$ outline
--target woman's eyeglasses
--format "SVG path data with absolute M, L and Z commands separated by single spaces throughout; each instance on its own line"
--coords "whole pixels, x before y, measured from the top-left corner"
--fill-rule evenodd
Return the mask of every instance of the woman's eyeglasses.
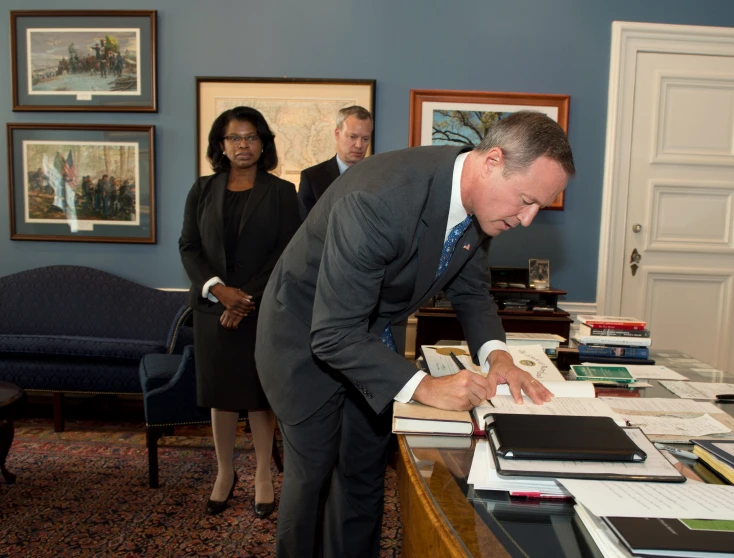
M 261 140 L 257 134 L 252 134 L 243 136 L 234 134 L 224 136 L 223 140 L 233 143 L 240 143 L 242 140 L 249 144 L 253 144 L 258 142 Z

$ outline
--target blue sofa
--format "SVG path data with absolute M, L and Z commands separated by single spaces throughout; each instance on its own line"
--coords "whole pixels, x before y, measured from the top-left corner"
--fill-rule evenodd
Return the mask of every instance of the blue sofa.
M 139 375 L 139 367 L 142 357 L 147 354 L 182 353 L 185 345 L 192 343 L 191 328 L 183 325 L 188 315 L 184 292 L 167 292 L 144 286 L 102 271 L 82 266 L 49 266 L 0 277 L 0 380 L 17 384 L 27 391 L 54 393 L 54 415 L 56 431 L 63 431 L 63 394 L 140 394 L 142 390 Z

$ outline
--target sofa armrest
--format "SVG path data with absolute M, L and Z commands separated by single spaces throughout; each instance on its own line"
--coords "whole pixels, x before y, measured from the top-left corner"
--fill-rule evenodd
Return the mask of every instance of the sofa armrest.
M 193 344 L 193 333 L 189 323 L 193 317 L 193 310 L 188 306 L 182 306 L 177 313 L 170 328 L 166 343 L 167 351 L 168 354 L 182 354 L 185 346 Z

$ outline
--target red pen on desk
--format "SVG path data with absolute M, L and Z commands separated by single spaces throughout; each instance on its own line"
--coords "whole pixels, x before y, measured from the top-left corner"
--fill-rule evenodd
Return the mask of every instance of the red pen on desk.
M 509 494 L 513 497 L 539 498 L 542 499 L 572 499 L 573 497 L 569 495 L 568 496 L 564 495 L 550 494 L 539 492 L 517 491 L 510 491 Z

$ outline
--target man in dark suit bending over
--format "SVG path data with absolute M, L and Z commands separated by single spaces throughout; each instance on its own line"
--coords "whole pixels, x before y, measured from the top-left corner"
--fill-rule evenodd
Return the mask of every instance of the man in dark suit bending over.
M 309 212 L 330 184 L 350 167 L 364 158 L 372 138 L 373 126 L 372 116 L 368 110 L 360 106 L 355 105 L 341 109 L 338 114 L 336 123 L 335 136 L 337 151 L 336 155 L 328 160 L 308 168 L 302 171 L 298 194 L 301 215 L 301 219 L 305 220 Z
M 494 395 L 497 383 L 507 383 L 517 403 L 522 401 L 521 390 L 538 404 L 549 401 L 552 394 L 525 372 L 515 367 L 505 345 L 505 334 L 489 291 L 488 254 L 490 238 L 518 225 L 529 226 L 540 208 L 547 206 L 565 189 L 569 176 L 575 173 L 573 158 L 565 133 L 552 119 L 540 113 L 524 111 L 511 114 L 495 124 L 477 149 L 452 146 L 420 147 L 370 156 L 331 186 L 289 243 L 271 276 L 261 303 L 257 334 L 256 361 L 263 388 L 279 420 L 285 451 L 285 472 L 278 519 L 277 556 L 378 556 L 392 402 L 414 400 L 443 409 L 468 410 Z M 463 327 L 472 356 L 490 373 L 486 378 L 466 370 L 440 379 L 425 375 L 396 351 L 389 326 L 403 321 L 441 289 L 448 295 Z

